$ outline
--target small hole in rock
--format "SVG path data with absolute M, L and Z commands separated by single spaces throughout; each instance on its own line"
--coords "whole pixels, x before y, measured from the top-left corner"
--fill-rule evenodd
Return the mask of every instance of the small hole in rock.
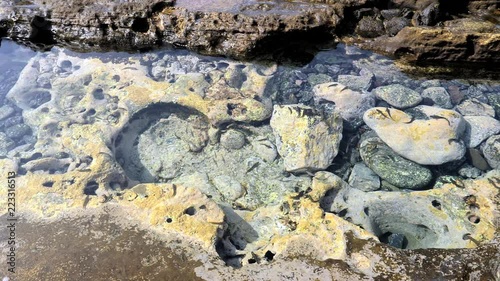
M 255 259 L 252 258 L 248 260 L 249 264 L 253 264 L 257 262 Z
M 61 68 L 71 68 L 72 66 L 72 65 L 71 61 L 67 60 L 65 60 L 61 62 Z
M 202 205 L 198 208 L 203 210 L 206 209 L 206 206 L 204 205 Z
M 197 210 L 193 207 L 191 207 L 187 208 L 184 212 L 186 214 L 190 216 L 191 216 L 195 215 L 196 211 Z
M 478 216 L 472 215 L 468 217 L 468 219 L 471 223 L 475 224 L 478 224 L 480 222 L 480 218 Z
M 471 204 L 470 206 L 469 204 L 469 210 L 474 211 L 472 212 L 476 211 L 479 211 L 480 208 L 479 205 L 475 204 Z
M 142 18 L 138 17 L 134 19 L 134 20 L 131 27 L 134 32 L 139 32 L 144 33 L 149 31 L 149 26 L 148 19 L 146 18 Z
M 435 200 L 434 200 L 430 203 L 432 203 L 432 206 L 439 210 L 441 210 L 441 203 L 439 201 Z
M 449 229 L 447 225 L 444 225 L 443 229 L 444 233 L 448 233 L 449 231 Z
M 471 234 L 469 233 L 465 233 L 467 234 L 464 234 L 462 238 L 464 239 L 462 240 L 467 240 L 471 239 Z
M 46 182 L 42 184 L 44 187 L 50 187 L 48 188 L 53 187 L 54 183 L 55 182 L 50 181 L 48 182 Z
M 387 232 L 378 237 L 381 242 L 393 247 L 401 249 L 405 249 L 408 245 L 408 241 L 405 235 L 398 233 Z
M 348 210 L 349 209 L 345 209 L 341 210 L 337 215 L 340 217 L 343 217 L 347 214 Z
M 268 250 L 268 252 L 267 250 L 264 256 L 265 257 L 267 261 L 272 261 L 275 255 L 275 254 Z
M 171 218 L 167 218 L 166 221 L 168 223 L 172 223 L 173 220 Z
M 86 114 L 89 116 L 92 116 L 96 114 L 96 110 L 95 109 L 92 109 L 88 110 Z
M 86 187 L 84 189 L 84 194 L 87 195 L 97 195 L 96 192 L 99 187 L 98 183 L 94 181 L 90 181 L 92 182 L 87 183 Z
M 121 78 L 119 75 L 115 75 L 111 78 L 116 82 L 119 82 Z
M 369 216 L 369 207 L 365 207 L 364 209 L 364 213 L 368 216 Z
M 93 93 L 92 92 L 94 98 L 98 100 L 103 100 L 104 98 L 103 89 L 99 88 L 97 89 L 95 89 Z

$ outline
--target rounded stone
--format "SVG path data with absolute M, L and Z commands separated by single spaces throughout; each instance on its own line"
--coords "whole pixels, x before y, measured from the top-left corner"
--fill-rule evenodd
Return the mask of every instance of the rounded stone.
M 13 114 L 15 113 L 15 109 L 12 107 L 8 105 L 2 105 L 4 106 L 0 107 L 0 120 L 3 120 L 9 117 Z
M 376 173 L 375 173 L 363 163 L 358 163 L 354 166 L 349 179 L 349 184 L 353 187 L 367 192 L 372 191 L 378 190 L 380 187 L 380 179 Z
M 0 132 L 0 157 L 5 157 L 11 149 L 15 147 L 15 142 L 11 139 L 4 133 Z
M 377 37 L 383 34 L 384 34 L 384 27 L 382 21 L 375 18 L 368 16 L 364 16 L 359 22 L 356 28 L 356 33 L 364 37 L 368 38 L 372 38 Z
M 376 88 L 373 92 L 376 97 L 386 102 L 392 106 L 402 109 L 417 106 L 422 100 L 421 95 L 415 91 L 402 85 L 398 84 L 391 84 L 393 85 L 384 86 Z
M 468 99 L 459 104 L 456 108 L 456 110 L 460 113 L 465 116 L 486 116 L 495 117 L 495 111 L 493 107 L 485 103 L 483 103 L 475 99 Z
M 220 141 L 221 145 L 227 149 L 232 150 L 237 150 L 242 148 L 245 144 L 246 143 L 245 136 L 242 132 L 235 130 L 231 129 L 226 132 L 221 136 Z
M 491 167 L 496 169 L 500 168 L 500 135 L 494 135 L 487 140 L 485 145 L 483 149 L 483 153 L 486 160 Z
M 384 180 L 397 187 L 407 189 L 414 189 L 416 190 L 424 188 L 429 184 L 432 179 L 432 174 L 430 170 L 398 155 L 391 149 L 378 137 L 365 139 L 360 147 L 361 156 L 366 165 Z
M 477 147 L 479 145 L 485 140 L 491 136 L 500 133 L 500 121 L 497 120 L 489 116 L 465 116 L 464 119 L 467 124 L 464 138 L 466 146 L 469 148 Z
M 239 182 L 232 178 L 232 177 L 225 175 L 220 175 L 212 179 L 212 181 L 216 188 L 225 199 L 231 201 L 237 200 L 239 198 L 244 195 L 244 190 Z
M 422 96 L 423 98 L 427 98 L 433 101 L 435 105 L 439 106 L 439 107 L 447 109 L 451 109 L 453 107 L 449 93 L 447 92 L 445 88 L 441 87 L 429 87 L 422 92 Z

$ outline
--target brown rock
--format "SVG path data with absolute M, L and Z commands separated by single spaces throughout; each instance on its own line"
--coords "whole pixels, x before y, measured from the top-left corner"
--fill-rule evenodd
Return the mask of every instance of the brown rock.
M 171 44 L 211 55 L 223 55 L 240 58 L 262 53 L 271 49 L 275 45 L 298 40 L 309 34 L 327 38 L 330 31 L 336 27 L 340 20 L 343 5 L 352 6 L 364 4 L 367 0 L 349 0 L 327 5 L 318 3 L 297 3 L 286 1 L 263 3 L 255 0 L 247 1 L 240 0 L 228 2 L 223 0 L 202 1 L 198 0 L 168 0 L 155 3 L 143 0 L 113 1 L 69 0 L 62 6 L 59 1 L 51 0 L 44 1 L 38 0 L 30 6 L 1 5 L 0 10 L 0 34 L 10 37 L 51 46 L 56 44 L 79 51 L 120 50 L 130 51 L 139 49 L 156 47 L 163 44 Z M 309 1 L 313 2 L 333 2 L 331 1 Z
M 395 37 L 389 38 L 383 36 L 376 39 L 374 42 L 365 44 L 365 47 L 379 51 L 399 58 L 403 58 L 407 61 L 412 62 L 453 62 L 457 63 L 464 62 L 487 63 L 493 64 L 500 62 L 500 56 L 496 55 L 500 52 L 500 28 L 492 23 L 466 18 L 445 22 L 444 27 L 407 27 L 400 31 Z

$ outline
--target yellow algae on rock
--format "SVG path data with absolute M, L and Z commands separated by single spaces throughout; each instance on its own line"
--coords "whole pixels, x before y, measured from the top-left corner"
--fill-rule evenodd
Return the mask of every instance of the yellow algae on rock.
M 337 113 L 324 117 L 312 108 L 304 105 L 275 105 L 270 123 L 275 135 L 279 154 L 284 160 L 285 169 L 292 172 L 309 171 L 313 171 L 325 169 L 331 164 L 338 152 L 338 148 L 342 135 L 342 120 Z
M 329 172 L 323 171 L 315 173 L 312 183 L 311 190 L 308 194 L 313 202 L 317 202 L 322 199 L 329 190 L 334 189 L 339 189 L 343 187 L 344 182 L 336 175 Z
M 137 211 L 137 215 L 138 219 L 148 219 L 151 226 L 161 226 L 163 230 L 168 232 L 173 231 L 193 238 L 199 241 L 207 248 L 214 247 L 216 240 L 220 238 L 225 228 L 224 221 L 225 215 L 216 203 L 208 198 L 197 189 L 169 184 L 141 184 L 125 192 L 121 204 L 134 206 Z
M 367 111 L 364 116 L 364 120 L 367 125 L 374 130 L 381 139 L 398 154 L 417 163 L 425 165 L 438 165 L 459 159 L 463 157 L 465 153 L 465 146 L 462 140 L 460 139 L 465 129 L 465 125 L 464 120 L 460 114 L 454 111 L 427 106 L 418 106 L 413 109 L 416 113 L 412 116 L 399 110 L 380 107 L 373 108 Z
M 337 259 L 341 260 L 346 258 L 347 252 L 347 240 L 346 233 L 349 232 L 359 239 L 377 239 L 373 235 L 339 217 L 333 214 L 324 212 L 317 203 L 305 198 L 298 200 L 289 197 L 287 202 L 291 209 L 287 219 L 291 221 L 296 226 L 294 231 L 273 238 L 268 249 L 280 255 L 281 258 L 304 256 L 310 256 L 320 260 Z

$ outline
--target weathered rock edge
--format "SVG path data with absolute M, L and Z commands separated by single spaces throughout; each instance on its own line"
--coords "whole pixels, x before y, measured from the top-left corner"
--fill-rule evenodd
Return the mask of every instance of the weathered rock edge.
M 357 36 L 354 27 L 367 13 L 376 18 L 380 10 L 391 8 L 406 9 L 415 9 L 416 14 L 420 13 L 430 1 L 417 1 L 417 7 L 409 7 L 395 0 L 383 4 L 374 0 L 312 1 L 275 1 L 267 2 L 238 0 L 229 2 L 220 0 L 204 1 L 171 0 L 152 2 L 140 0 L 133 0 L 116 3 L 109 1 L 75 0 L 66 1 L 63 6 L 56 0 L 43 1 L 39 0 L 29 1 L 9 0 L 0 5 L 0 35 L 31 46 L 37 49 L 44 49 L 57 45 L 76 51 L 137 51 L 168 45 L 185 48 L 207 55 L 221 55 L 239 59 L 249 59 L 276 52 L 296 52 L 298 42 L 311 43 L 318 40 L 328 40 L 338 37 L 351 41 L 352 36 Z M 425 26 L 419 25 L 407 26 L 393 37 L 382 35 L 375 39 L 361 38 L 354 39 L 365 48 L 403 59 L 407 62 L 428 63 L 451 62 L 493 66 L 500 61 L 500 32 L 498 26 L 481 17 L 481 12 L 493 10 L 491 6 L 473 5 L 482 1 L 464 0 L 459 3 L 475 14 L 456 20 L 452 18 L 462 17 L 464 11 L 455 11 L 442 2 L 439 14 L 447 14 L 437 19 L 440 24 Z

